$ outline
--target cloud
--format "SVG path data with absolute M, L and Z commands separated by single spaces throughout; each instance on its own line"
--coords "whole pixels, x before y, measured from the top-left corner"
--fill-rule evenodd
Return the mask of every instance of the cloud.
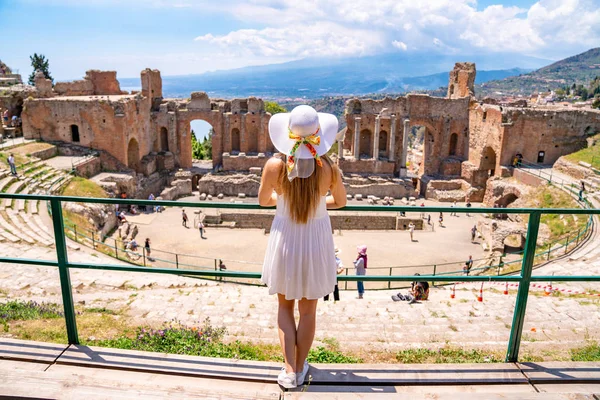
M 435 0 L 424 2 L 409 0 L 353 0 L 319 0 L 307 1 L 285 0 L 261 0 L 233 1 L 225 11 L 246 24 L 250 21 L 263 27 L 259 29 L 245 29 L 218 36 L 207 35 L 196 39 L 222 47 L 237 48 L 239 52 L 265 56 L 315 53 L 334 56 L 361 55 L 389 51 L 415 49 L 449 53 L 470 51 L 474 48 L 487 52 L 516 52 L 543 55 L 554 58 L 600 44 L 600 0 L 540 0 L 528 8 L 500 5 L 491 5 L 479 11 L 475 0 Z
M 266 57 L 278 56 L 283 57 L 304 58 L 318 56 L 358 56 L 370 54 L 383 46 L 383 35 L 378 33 L 365 30 L 347 28 L 331 22 L 324 22 L 316 24 L 306 25 L 300 30 L 295 26 L 278 28 L 252 29 L 243 29 L 231 32 L 225 35 L 216 36 L 211 34 L 196 37 L 195 40 L 224 48 L 235 48 L 242 54 L 248 53 Z
M 396 48 L 400 50 L 405 51 L 407 50 L 407 46 L 404 42 L 395 40 L 393 40 L 392 43 L 392 45 Z

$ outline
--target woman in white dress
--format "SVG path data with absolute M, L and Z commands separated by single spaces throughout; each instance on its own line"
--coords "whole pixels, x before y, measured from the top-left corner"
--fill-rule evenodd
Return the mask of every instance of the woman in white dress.
M 344 207 L 346 203 L 346 193 L 338 167 L 325 155 L 335 142 L 338 126 L 337 118 L 330 114 L 318 113 L 310 106 L 298 106 L 290 113 L 273 114 L 269 123 L 269 132 L 272 143 L 284 155 L 285 163 L 281 158 L 273 157 L 265 164 L 259 191 L 259 203 L 263 206 L 277 206 L 263 265 L 262 281 L 269 287 L 269 294 L 278 294 L 278 329 L 285 365 L 277 381 L 286 388 L 292 388 L 303 384 L 308 371 L 306 359 L 314 338 L 316 319 L 316 308 L 318 299 L 332 292 L 336 283 L 336 264 L 331 224 L 326 210 Z M 300 318 L 297 327 L 294 318 L 294 311 L 297 299 Z

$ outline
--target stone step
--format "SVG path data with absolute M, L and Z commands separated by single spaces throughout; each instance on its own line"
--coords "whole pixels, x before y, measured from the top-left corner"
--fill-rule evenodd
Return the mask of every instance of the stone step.
M 28 212 L 31 214 L 38 214 L 39 212 L 38 208 L 39 206 L 39 200 L 28 201 Z
M 33 218 L 29 214 L 25 213 L 19 213 L 18 215 L 25 223 L 29 228 L 31 232 L 28 232 L 33 238 L 42 243 L 48 246 L 54 245 L 54 239 L 48 234 L 43 230 L 40 230 L 39 226 L 35 223 Z
M 10 223 L 6 220 L 2 214 L 0 214 L 0 225 L 7 233 L 11 234 L 19 239 L 24 241 L 30 244 L 34 244 L 36 242 L 32 238 L 25 234 L 23 232 L 21 227 L 15 226 Z
M 8 193 L 13 194 L 18 192 L 24 187 L 25 187 L 28 181 L 26 180 L 18 180 L 20 181 L 13 182 L 4 193 Z M 2 205 L 6 208 L 10 208 L 12 204 L 13 200 L 14 199 L 7 198 L 3 200 Z
M 0 192 L 2 191 L 11 184 L 13 184 L 11 183 L 17 179 L 9 173 L 9 176 L 4 177 L 1 181 L 0 179 Z
M 15 207 L 17 211 L 24 211 L 26 202 L 27 201 L 23 199 L 19 199 L 17 200 L 16 201 L 16 207 Z M 30 192 L 30 187 L 26 187 L 22 190 L 21 190 L 20 194 L 29 194 Z
M 39 166 L 43 165 L 40 161 L 36 161 L 34 162 L 30 162 L 24 165 L 24 169 L 22 170 L 22 174 L 28 174 L 35 169 L 41 167 Z
M 14 243 L 20 242 L 20 239 L 17 237 L 6 231 L 0 230 L 0 237 L 1 237 L 6 240 L 10 241 Z
M 37 242 L 41 242 L 35 233 L 31 231 L 31 230 L 23 221 L 19 219 L 16 213 L 12 210 L 5 210 L 8 216 L 11 224 L 14 228 L 13 232 L 22 239 L 26 241 L 31 244 Z
M 39 215 L 33 215 L 32 218 L 38 228 L 51 238 L 53 239 L 53 234 L 52 234 L 50 229 L 44 224 Z
M 37 179 L 45 175 L 50 171 L 52 170 L 52 168 L 47 166 L 46 166 L 34 172 L 31 176 L 33 179 Z

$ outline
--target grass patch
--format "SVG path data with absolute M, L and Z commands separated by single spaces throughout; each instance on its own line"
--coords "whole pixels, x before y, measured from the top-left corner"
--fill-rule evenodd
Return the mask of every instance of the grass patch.
M 15 148 L 11 150 L 15 155 L 19 154 L 22 155 L 26 155 L 51 148 L 56 146 L 51 144 L 43 142 L 37 142 L 35 143 L 31 143 L 21 146 Z
M 568 160 L 574 163 L 577 163 L 581 161 L 591 164 L 595 168 L 600 169 L 600 145 L 594 145 L 596 146 L 589 147 L 568 155 L 563 156 Z
M 540 223 L 547 225 L 550 230 L 550 237 L 543 243 L 546 244 L 561 239 L 570 233 L 573 238 L 579 229 L 583 230 L 587 223 L 588 215 L 562 215 L 558 214 L 554 215 L 542 214 Z M 567 193 L 557 188 L 550 186 L 544 186 L 536 190 L 532 198 L 528 200 L 526 206 L 537 208 L 571 208 L 575 209 L 580 208 L 574 199 Z M 528 221 L 528 217 L 524 217 L 526 224 Z M 541 250 L 548 250 L 546 248 Z
M 591 342 L 585 346 L 580 348 L 572 349 L 570 352 L 571 357 L 571 361 L 600 361 L 600 345 L 596 342 Z
M 28 164 L 29 160 L 26 156 L 19 154 L 10 150 L 11 151 L 6 151 L 0 152 L 0 164 L 2 164 L 4 168 L 8 168 L 8 158 L 11 153 L 14 154 L 15 162 L 18 171 L 20 171 L 23 164 Z
M 44 318 L 61 318 L 63 314 L 59 305 L 51 303 L 39 303 L 32 301 L 26 302 L 17 300 L 15 301 L 9 301 L 5 303 L 0 303 L 0 320 L 8 322 L 8 321 L 19 320 L 28 320 Z
M 476 349 L 470 350 L 464 350 L 459 348 L 449 347 L 445 347 L 438 350 L 428 349 L 414 349 L 402 350 L 396 353 L 396 361 L 403 363 L 477 363 L 504 362 L 504 354 L 500 352 L 486 351 Z
M 103 198 L 107 198 L 108 196 L 104 189 L 95 183 L 87 179 L 80 177 L 74 177 L 64 188 L 62 191 L 62 195 L 66 196 L 87 197 Z

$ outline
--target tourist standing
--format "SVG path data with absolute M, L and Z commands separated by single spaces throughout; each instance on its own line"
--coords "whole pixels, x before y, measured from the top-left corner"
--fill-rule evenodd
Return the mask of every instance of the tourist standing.
M 186 215 L 185 209 L 182 209 L 182 226 L 188 228 L 187 224 L 188 218 L 187 213 Z
M 583 195 L 586 189 L 585 190 L 585 185 L 584 181 L 581 181 L 580 184 L 579 199 L 579 201 L 583 201 L 584 200 Z
M 477 232 L 477 228 L 475 224 L 471 230 L 471 242 L 474 242 L 476 237 Z
M 343 272 L 344 268 L 343 264 L 340 258 L 339 257 L 341 253 L 340 249 L 336 247 L 335 250 L 335 255 L 337 271 L 337 275 L 341 274 Z M 337 280 L 337 278 L 336 277 L 336 282 L 333 293 L 334 301 L 338 301 L 340 300 L 339 291 Z M 324 301 L 328 301 L 329 299 L 329 294 L 328 294 L 324 297 Z
M 152 192 L 148 197 L 148 200 L 153 201 L 155 200 L 155 197 Z M 150 212 L 152 212 L 154 207 L 151 205 L 150 205 L 146 207 L 146 210 Z
M 469 259 L 465 262 L 465 267 L 464 265 L 463 270 L 464 274 L 468 276 L 472 267 L 473 263 L 472 257 L 473 256 L 469 255 Z
M 17 176 L 17 171 L 15 161 L 14 154 L 11 153 L 8 158 L 8 162 L 10 169 L 12 175 Z
M 154 260 L 151 256 L 151 246 L 150 239 L 148 238 L 145 239 L 144 247 L 145 253 L 148 260 L 149 261 L 154 261 Z
M 472 206 L 470 200 L 467 200 L 466 205 L 467 208 L 471 208 Z M 469 217 L 470 217 L 470 215 L 467 211 L 466 216 Z
M 439 219 L 439 226 L 442 227 L 443 227 L 443 214 L 444 213 L 440 212 Z
M 326 155 L 333 144 L 338 130 L 337 118 L 333 114 L 318 113 L 311 107 L 303 105 L 293 109 L 291 113 L 279 113 L 272 116 L 269 122 L 269 136 L 276 149 L 284 155 L 285 161 L 278 157 L 271 158 L 264 166 L 258 197 L 260 206 L 277 206 L 272 224 L 262 272 L 262 282 L 268 286 L 270 294 L 278 294 L 278 329 L 285 366 L 278 376 L 277 383 L 286 388 L 293 388 L 303 384 L 309 369 L 306 359 L 314 339 L 316 324 L 316 310 L 318 299 L 333 291 L 336 283 L 336 265 L 332 229 L 327 209 L 337 209 L 346 205 L 346 193 L 339 168 Z M 294 311 L 297 299 L 300 318 L 297 326 L 295 322 Z
M 203 223 L 203 219 L 201 217 L 198 224 L 198 226 L 201 239 L 207 239 L 204 235 L 205 227 Z
M 456 205 L 456 201 L 452 201 L 454 202 L 452 203 L 451 208 L 455 209 L 453 208 L 455 208 L 457 204 Z M 454 211 L 452 211 L 450 215 L 451 216 L 457 216 L 457 213 Z
M 413 238 L 415 228 L 415 224 L 412 222 L 410 222 L 408 226 L 410 235 L 411 242 L 415 241 L 414 240 L 414 236 Z
M 357 247 L 358 255 L 355 261 L 354 260 L 354 264 L 356 271 L 356 275 L 363 276 L 361 275 L 366 275 L 367 263 L 367 245 L 361 245 Z M 358 299 L 363 299 L 364 291 L 365 293 L 364 285 L 363 281 L 357 281 Z

